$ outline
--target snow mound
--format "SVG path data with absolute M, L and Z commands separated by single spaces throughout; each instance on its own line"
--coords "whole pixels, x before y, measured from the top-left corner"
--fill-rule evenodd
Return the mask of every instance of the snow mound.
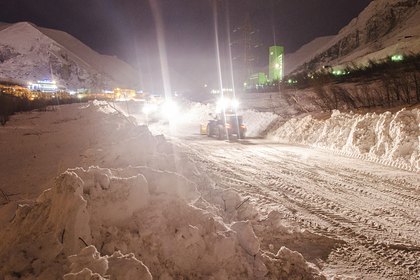
M 250 202 L 237 209 L 244 200 L 235 191 L 216 188 L 216 183 L 196 168 L 185 155 L 179 153 L 175 155 L 163 136 L 156 137 L 144 126 L 136 127 L 102 102 L 94 102 L 87 105 L 80 105 L 79 109 L 89 121 L 103 120 L 100 124 L 105 140 L 84 153 L 84 158 L 78 167 L 68 169 L 57 177 L 51 188 L 46 190 L 34 201 L 0 208 L 0 216 L 5 215 L 0 233 L 0 279 L 153 279 L 231 279 L 263 279 L 268 273 L 275 274 L 280 270 L 284 279 L 298 278 L 313 279 L 324 279 L 320 272 L 295 253 L 287 251 L 289 255 L 267 255 L 261 250 L 260 243 L 254 232 L 254 223 L 259 214 Z M 289 267 L 282 267 L 285 260 L 290 256 Z M 18 209 L 14 217 L 10 217 L 16 205 Z
M 343 153 L 350 156 L 361 156 L 369 160 L 379 162 L 409 170 L 420 171 L 420 153 L 419 140 L 420 132 L 419 128 L 420 122 L 420 110 L 416 109 L 412 110 L 403 109 L 394 114 L 388 112 L 381 114 L 369 113 L 365 115 L 361 115 L 352 113 L 341 113 L 335 110 L 328 120 L 317 120 L 309 116 L 299 120 L 295 118 L 291 119 L 277 129 L 269 133 L 268 138 L 274 141 L 310 145 Z
M 64 275 L 64 279 L 103 279 L 107 274 L 116 279 L 151 279 L 151 274 L 173 280 L 177 275 L 191 276 L 197 278 L 203 275 L 217 279 L 257 279 L 264 276 L 268 271 L 265 264 L 272 262 L 272 258 L 262 255 L 258 240 L 249 221 L 240 221 L 227 225 L 216 215 L 193 205 L 195 201 L 181 199 L 168 188 L 159 188 L 159 193 L 151 186 L 156 178 L 154 171 L 146 167 L 121 169 L 102 169 L 93 167 L 86 171 L 80 168 L 66 171 L 58 177 L 54 187 L 44 192 L 33 205 L 20 206 L 13 221 L 1 235 L 1 265 L 0 276 L 3 278 L 17 274 L 27 277 L 33 275 L 42 279 Z M 298 264 L 307 268 L 308 264 L 302 258 Z M 172 179 L 170 174 L 159 174 L 158 178 L 168 176 Z M 291 275 L 298 273 L 290 270 Z
M 214 113 L 216 108 L 215 104 L 211 104 L 209 103 L 205 104 L 197 102 L 189 102 L 185 104 L 184 103 L 183 109 L 180 115 L 179 121 L 188 122 L 194 121 L 195 122 L 205 123 L 212 118 L 208 115 L 211 113 Z
M 114 279 L 133 279 L 149 280 L 153 279 L 147 267 L 142 262 L 138 261 L 132 253 L 130 254 L 124 255 L 119 252 L 115 252 L 110 256 L 101 257 L 99 252 L 92 245 L 85 248 L 77 255 L 68 256 L 68 258 L 71 263 L 70 270 L 71 268 L 71 273 L 69 273 L 64 276 L 64 280 L 102 279 L 108 279 L 101 276 L 104 275 L 112 275 Z
M 243 122 L 247 128 L 246 137 L 259 137 L 263 136 L 263 133 L 272 122 L 280 118 L 279 116 L 273 113 L 269 112 L 259 112 L 255 110 L 247 109 L 248 110 L 240 109 L 238 111 L 238 115 L 243 117 Z M 196 102 L 192 102 L 187 104 L 184 108 L 181 116 L 177 121 L 186 122 L 191 122 L 191 121 L 203 123 L 207 123 L 213 117 L 209 116 L 210 113 L 214 114 L 216 108 L 214 104 L 204 104 Z
M 269 126 L 273 121 L 280 119 L 280 117 L 274 113 L 264 112 L 260 112 L 253 110 L 241 110 L 238 114 L 243 116 L 243 121 L 247 128 L 247 137 L 258 137 L 263 136 L 263 133 Z
M 304 260 L 303 256 L 299 253 L 295 251 L 292 251 L 287 248 L 283 246 L 275 255 L 268 252 L 265 257 L 271 257 L 274 261 L 269 263 L 273 268 L 270 270 L 275 272 L 272 274 L 278 279 L 313 279 L 322 280 L 326 279 L 323 275 L 319 275 L 317 268 L 312 265 L 308 265 Z M 297 277 L 294 275 L 299 275 Z

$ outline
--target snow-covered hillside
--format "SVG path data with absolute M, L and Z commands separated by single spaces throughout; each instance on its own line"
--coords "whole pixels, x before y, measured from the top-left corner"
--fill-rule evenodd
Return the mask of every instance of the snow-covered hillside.
M 286 55 L 285 60 L 285 75 L 303 71 L 313 72 L 325 65 L 344 67 L 353 63 L 357 65 L 363 65 L 367 63 L 369 59 L 378 60 L 397 54 L 407 54 L 420 52 L 420 3 L 416 0 L 375 0 L 356 18 L 354 19 L 335 36 L 333 38 L 327 37 L 325 43 L 320 44 L 320 38 L 316 39 L 293 54 Z M 305 58 L 298 61 L 296 57 Z
M 309 61 L 336 36 L 326 36 L 324 37 L 317 38 L 309 43 L 303 46 L 297 51 L 294 53 L 290 53 L 285 55 L 285 75 L 287 75 L 294 71 L 297 67 Z
M 60 86 L 69 90 L 75 90 L 79 88 L 87 88 L 97 91 L 101 89 L 113 89 L 117 87 L 139 89 L 139 73 L 126 63 L 115 57 L 98 54 L 78 40 L 65 32 L 38 27 L 28 22 L 21 22 L 13 24 L 0 24 L 0 78 L 19 80 L 23 83 L 46 79 L 56 80 Z

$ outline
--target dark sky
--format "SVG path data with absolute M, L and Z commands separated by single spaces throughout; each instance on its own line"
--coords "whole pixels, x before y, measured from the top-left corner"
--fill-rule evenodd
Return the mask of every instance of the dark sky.
M 259 51 L 261 65 L 268 64 L 268 47 L 275 44 L 285 46 L 285 53 L 294 52 L 305 44 L 320 36 L 335 35 L 364 9 L 372 0 L 201 0 L 39 0 L 7 0 L 0 3 L 0 22 L 13 23 L 23 21 L 30 21 L 38 26 L 60 30 L 67 32 L 101 54 L 115 55 L 135 67 L 141 69 L 154 68 L 158 62 L 158 52 L 155 20 L 151 8 L 151 2 L 157 2 L 162 16 L 165 31 L 164 36 L 169 66 L 188 78 L 195 79 L 198 72 L 203 77 L 217 70 L 215 40 L 214 8 L 217 4 L 217 12 L 219 36 L 219 42 L 223 47 L 228 45 L 226 36 L 229 22 L 231 31 L 244 23 L 245 15 L 249 13 L 251 24 L 259 31 L 258 40 L 263 44 Z

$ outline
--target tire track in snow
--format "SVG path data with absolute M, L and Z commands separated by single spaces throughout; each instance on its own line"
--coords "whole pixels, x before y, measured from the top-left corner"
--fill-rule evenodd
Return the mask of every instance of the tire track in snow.
M 319 215 L 328 217 L 327 220 L 332 217 L 332 223 L 330 220 L 330 223 L 340 229 L 345 233 L 347 232 L 350 237 L 354 235 L 358 238 L 359 243 L 365 245 L 373 242 L 364 242 L 365 236 L 363 235 L 357 235 L 357 233 L 352 231 L 352 227 L 343 227 L 343 222 L 346 222 L 346 220 L 341 218 L 339 214 L 339 218 L 335 217 L 337 213 L 332 214 L 324 211 L 324 209 L 317 207 L 313 209 L 313 213 L 317 213 L 324 212 Z M 403 244 L 384 244 L 384 242 L 376 244 L 367 246 L 370 250 L 375 252 L 380 251 L 382 255 L 386 254 L 384 248 L 390 248 L 394 251 L 396 249 L 402 251 L 415 251 L 418 256 L 419 247 L 415 246 Z M 365 223 L 369 226 L 377 230 L 382 230 L 386 229 L 384 226 L 365 217 L 357 215 L 354 211 L 347 211 L 347 216 L 351 217 L 352 216 L 356 217 L 360 220 Z M 410 269 L 419 269 L 414 265 L 416 264 L 415 260 L 407 261 L 403 259 L 398 260 L 398 256 L 395 263 L 410 267 Z M 341 206 L 334 203 L 326 202 L 326 206 L 332 210 L 341 208 Z M 398 254 L 395 252 L 391 252 L 390 256 L 386 256 L 387 259 L 393 260 L 393 255 Z M 351 224 L 357 224 L 359 228 L 361 224 L 356 221 L 352 221 Z M 402 195 L 403 198 L 413 198 L 413 196 Z M 412 202 L 416 202 L 419 200 L 415 196 Z M 312 203 L 313 202 L 317 203 L 318 198 L 312 199 Z M 381 249 L 377 249 L 377 246 L 381 247 Z M 416 221 L 415 226 L 419 225 Z M 321 200 L 327 201 L 321 197 Z M 416 206 L 411 204 L 412 208 Z M 309 197 L 305 196 L 305 200 Z M 310 202 L 309 205 L 313 205 Z M 303 204 L 302 207 L 306 207 Z M 337 223 L 333 221 L 339 221 Z M 342 212 L 341 210 L 337 212 Z
M 251 196 L 261 214 L 267 214 L 276 207 L 281 208 L 287 218 L 298 223 L 304 228 L 320 235 L 345 241 L 347 245 L 331 254 L 333 259 L 355 259 L 361 251 L 368 256 L 358 263 L 366 273 L 379 273 L 386 278 L 409 279 L 420 274 L 420 265 L 417 260 L 420 256 L 419 248 L 413 239 L 419 231 L 420 221 L 409 212 L 416 211 L 420 199 L 416 194 L 416 185 L 400 179 L 386 178 L 351 167 L 333 166 L 328 162 L 312 160 L 312 162 L 296 159 L 294 152 L 286 151 L 281 153 L 270 147 L 259 149 L 231 147 L 224 147 L 229 144 L 217 142 L 214 146 L 204 148 L 202 143 L 189 143 L 183 146 L 192 159 L 204 166 L 208 173 L 220 179 L 222 187 L 233 189 L 243 196 Z M 396 220 L 402 225 L 412 231 L 411 235 L 401 236 Z M 202 152 L 208 149 L 215 151 L 210 153 Z M 368 202 L 375 205 L 364 205 Z M 221 145 L 224 149 L 218 150 Z

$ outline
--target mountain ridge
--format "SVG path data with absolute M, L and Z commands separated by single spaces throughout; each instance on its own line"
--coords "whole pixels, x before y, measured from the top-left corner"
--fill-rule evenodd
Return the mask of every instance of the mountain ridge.
M 294 53 L 285 56 L 286 68 L 285 75 L 294 74 L 301 72 L 313 72 L 325 65 L 333 66 L 337 68 L 344 68 L 351 64 L 362 65 L 366 64 L 370 60 L 380 60 L 395 54 L 401 54 L 418 53 L 420 50 L 420 2 L 417 0 L 374 0 L 364 10 L 327 43 L 320 48 L 312 52 L 308 52 L 312 45 L 317 44 L 318 38 L 309 43 Z M 294 63 L 295 57 L 311 57 Z
M 14 24 L 0 23 L 0 69 L 0 78 L 6 79 L 11 78 L 22 80 L 23 83 L 47 78 L 56 80 L 65 90 L 75 90 L 79 88 L 90 88 L 95 91 L 103 89 L 112 89 L 116 87 L 126 87 L 139 89 L 138 79 L 139 73 L 125 62 L 115 57 L 99 54 L 66 32 L 39 27 L 32 23 L 26 22 L 19 22 Z

